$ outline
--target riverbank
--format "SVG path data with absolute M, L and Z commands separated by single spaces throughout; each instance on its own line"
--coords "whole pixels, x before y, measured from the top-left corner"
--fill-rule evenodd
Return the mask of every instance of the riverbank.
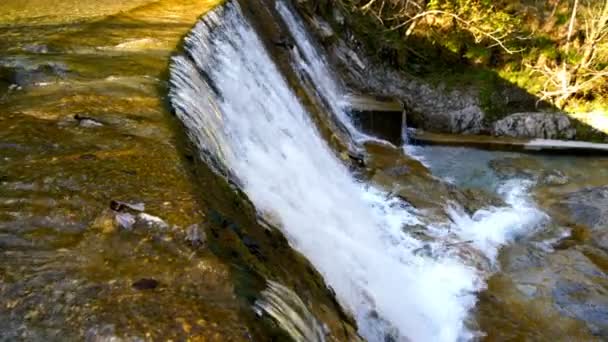
M 505 10 L 514 11 L 512 20 L 524 21 L 520 29 L 530 33 L 527 39 L 513 41 L 512 53 L 507 52 L 493 41 L 488 42 L 484 39 L 474 40 L 468 30 L 450 26 L 450 21 L 431 16 L 421 18 L 416 32 L 409 32 L 407 28 L 391 29 L 384 27 L 403 14 L 395 13 L 401 5 L 387 6 L 380 16 L 374 14 L 381 2 L 370 2 L 368 7 L 359 1 L 302 1 L 297 5 L 313 31 L 324 45 L 349 87 L 361 91 L 398 97 L 406 104 L 409 125 L 436 133 L 477 134 L 526 138 L 559 139 L 604 142 L 608 140 L 607 111 L 601 83 L 583 96 L 579 94 L 570 98 L 563 109 L 543 96 L 543 84 L 550 84 L 540 71 L 532 71 L 556 64 L 554 59 L 563 54 L 563 23 L 558 23 L 555 18 L 563 16 L 569 9 L 566 3 L 557 4 L 549 17 L 550 8 L 538 3 L 519 2 Z M 503 19 L 500 4 L 489 16 Z M 489 20 L 491 25 L 501 26 L 502 22 Z M 483 16 L 476 19 L 479 26 L 484 24 Z M 508 25 L 496 30 L 516 30 Z M 537 18 L 529 14 L 535 11 L 543 14 Z M 477 11 L 469 8 L 468 16 Z

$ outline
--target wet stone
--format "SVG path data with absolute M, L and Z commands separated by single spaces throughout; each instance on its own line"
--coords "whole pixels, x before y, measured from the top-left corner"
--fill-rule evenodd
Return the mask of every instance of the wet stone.
M 169 229 L 169 225 L 165 221 L 158 217 L 145 213 L 141 213 L 136 216 L 136 221 L 134 225 L 136 229 L 157 230 L 161 230 L 161 231 Z
M 94 118 L 86 116 L 80 114 L 76 114 L 75 116 L 74 114 L 74 118 L 78 123 L 79 127 L 87 128 L 91 128 L 100 127 L 104 126 L 104 123 Z
M 115 217 L 115 221 L 119 229 L 129 231 L 133 229 L 136 222 L 136 220 L 135 216 L 129 213 L 117 213 Z
M 598 289 L 583 283 L 566 280 L 558 280 L 552 293 L 557 307 L 563 314 L 586 322 L 591 331 L 596 335 L 608 337 L 608 300 L 597 298 L 598 293 Z
M 542 183 L 546 185 L 549 185 L 558 186 L 567 184 L 569 182 L 569 178 L 562 172 L 558 170 L 554 170 L 547 172 L 542 175 Z
M 497 159 L 490 161 L 489 165 L 492 168 L 499 178 L 504 179 L 509 179 L 518 178 L 532 180 L 537 180 L 539 177 L 541 168 L 539 162 L 531 158 L 522 157 L 518 158 L 509 158 Z
M 588 188 L 576 192 L 570 193 L 558 200 L 554 207 L 555 210 L 561 211 L 565 210 L 568 214 L 572 222 L 576 222 L 587 226 L 592 229 L 608 228 L 608 186 L 602 186 L 604 187 Z
M 131 203 L 123 202 L 115 200 L 110 201 L 110 208 L 115 211 L 119 212 L 128 211 L 143 212 L 145 209 L 145 204 L 143 203 Z

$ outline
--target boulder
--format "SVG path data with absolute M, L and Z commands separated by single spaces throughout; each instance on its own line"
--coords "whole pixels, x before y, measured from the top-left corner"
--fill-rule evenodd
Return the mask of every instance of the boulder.
M 520 138 L 564 139 L 574 139 L 576 136 L 576 130 L 572 125 L 570 118 L 566 114 L 560 113 L 515 113 L 493 123 L 492 134 L 496 136 L 506 136 Z

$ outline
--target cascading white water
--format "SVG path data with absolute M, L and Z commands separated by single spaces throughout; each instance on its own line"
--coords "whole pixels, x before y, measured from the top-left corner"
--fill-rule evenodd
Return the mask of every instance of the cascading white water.
M 343 85 L 338 82 L 323 55 L 319 52 L 301 23 L 298 19 L 283 1 L 276 1 L 276 8 L 293 37 L 297 48 L 293 50 L 295 57 L 294 59 L 299 67 L 308 75 L 313 82 L 319 94 L 325 101 L 336 118 L 357 138 L 361 138 L 346 114 L 345 110 L 344 93 L 345 93 Z
M 349 107 L 347 92 L 344 86 L 334 74 L 325 58 L 317 48 L 302 22 L 292 11 L 287 4 L 282 1 L 276 1 L 276 7 L 277 11 L 289 30 L 298 48 L 293 50 L 294 60 L 299 68 L 304 71 L 313 82 L 320 96 L 328 106 L 334 117 L 339 123 L 343 127 L 347 130 L 351 139 L 356 143 L 361 143 L 365 141 L 374 141 L 382 143 L 391 144 L 389 142 L 370 136 L 356 129 L 347 112 Z
M 384 341 L 388 334 L 399 340 L 430 341 L 454 341 L 471 337 L 464 323 L 475 302 L 475 292 L 484 286 L 479 272 L 439 241 L 432 243 L 419 241 L 404 232 L 403 225 L 417 223 L 417 218 L 397 199 L 387 200 L 386 194 L 356 182 L 347 169 L 332 153 L 317 131 L 309 116 L 271 59 L 257 35 L 244 18 L 237 3 L 232 1 L 208 14 L 193 30 L 186 39 L 186 56 L 175 57 L 172 64 L 170 98 L 177 115 L 184 123 L 193 142 L 200 148 L 203 157 L 222 172 L 230 174 L 242 187 L 261 213 L 270 215 L 279 221 L 281 229 L 295 248 L 309 258 L 336 292 L 339 300 L 356 318 L 362 335 L 370 341 Z M 454 227 L 457 235 L 437 236 L 441 239 L 457 239 L 461 236 L 477 241 L 475 245 L 485 249 L 485 241 L 491 241 L 491 250 L 507 240 L 513 230 L 523 231 L 537 223 L 541 216 L 535 209 L 503 226 L 501 230 L 489 235 L 468 233 L 472 222 L 475 230 L 493 227 L 512 207 L 499 210 L 488 210 L 486 214 L 470 218 L 461 213 L 454 213 L 454 218 L 462 218 L 463 226 Z M 414 253 L 424 247 L 441 253 Z M 307 59 L 318 58 L 311 54 Z

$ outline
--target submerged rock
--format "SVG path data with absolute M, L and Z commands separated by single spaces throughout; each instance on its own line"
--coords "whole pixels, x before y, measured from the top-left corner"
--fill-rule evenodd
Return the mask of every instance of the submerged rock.
M 604 294 L 608 279 L 604 272 L 588 255 L 590 247 L 578 247 L 550 252 L 539 248 L 533 244 L 521 244 L 506 247 L 501 254 L 502 272 L 489 280 L 489 288 L 481 297 L 481 311 L 489 310 L 485 306 L 491 306 L 496 317 L 479 317 L 495 326 L 499 322 L 503 324 L 522 326 L 524 336 L 533 336 L 535 330 L 539 329 L 538 324 L 553 324 L 557 330 L 564 329 L 561 336 L 583 336 L 608 337 L 608 300 Z M 520 317 L 508 316 L 510 311 L 522 310 L 525 314 Z M 553 336 L 551 331 L 543 331 L 542 337 Z M 490 334 L 496 334 L 504 328 L 497 327 L 496 331 L 489 331 Z M 534 312 L 542 314 L 542 319 L 536 318 Z
M 156 216 L 151 215 L 146 213 L 141 213 L 136 216 L 135 228 L 142 229 L 165 230 L 169 229 L 169 225 L 162 219 Z
M 515 158 L 509 158 L 495 159 L 490 161 L 489 166 L 496 174 L 500 178 L 504 180 L 518 178 L 532 180 L 537 180 L 542 172 L 541 165 L 538 160 L 530 157 L 517 157 Z
M 561 212 L 566 214 L 572 222 L 583 224 L 594 230 L 604 229 L 608 228 L 608 186 L 589 188 L 567 194 L 558 200 L 553 207 L 556 211 Z
M 110 202 L 110 208 L 103 211 L 94 221 L 92 227 L 99 229 L 105 233 L 111 233 L 117 230 L 123 230 L 130 231 L 134 229 L 145 230 L 155 230 L 164 231 L 170 228 L 169 224 L 159 217 L 143 212 L 146 206 L 142 203 L 129 203 L 113 200 Z
M 550 185 L 558 186 L 559 185 L 564 185 L 568 183 L 569 182 L 569 178 L 562 172 L 558 170 L 554 170 L 543 173 L 542 182 L 543 184 Z
M 518 157 L 514 158 L 493 159 L 489 164 L 490 166 L 499 178 L 505 180 L 517 178 L 530 180 L 536 182 L 546 185 L 555 186 L 564 185 L 569 182 L 569 178 L 560 170 L 544 170 L 541 163 L 538 160 L 531 157 Z

